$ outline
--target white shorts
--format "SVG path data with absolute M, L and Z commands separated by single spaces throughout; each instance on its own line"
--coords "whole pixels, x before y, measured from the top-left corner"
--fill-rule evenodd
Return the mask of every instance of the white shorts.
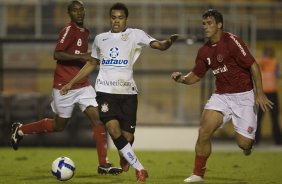
M 205 106 L 205 109 L 209 109 L 218 111 L 222 112 L 224 116 L 223 121 L 221 128 L 230 120 L 232 120 L 233 125 L 236 132 L 246 137 L 251 139 L 255 139 L 255 134 L 257 127 L 257 108 L 255 104 L 255 99 L 253 90 L 245 92 L 230 94 L 213 94 Z
M 72 116 L 72 112 L 74 108 L 76 103 L 78 104 L 82 112 L 89 106 L 97 107 L 98 105 L 97 101 L 96 100 L 96 93 L 93 87 L 91 85 L 82 88 L 71 90 L 70 89 L 66 95 L 62 95 L 60 94 L 60 90 L 56 89 L 53 89 L 52 94 L 53 99 L 51 103 L 51 105 L 53 112 L 57 114 L 60 117 L 65 118 L 69 118 Z

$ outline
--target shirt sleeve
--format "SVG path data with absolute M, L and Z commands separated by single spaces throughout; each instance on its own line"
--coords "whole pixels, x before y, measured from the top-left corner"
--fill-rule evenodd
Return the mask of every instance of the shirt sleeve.
M 96 36 L 92 45 L 92 48 L 91 57 L 95 58 L 99 60 L 100 60 L 100 50 L 98 46 L 98 37 Z
M 156 40 L 156 39 L 152 37 L 148 34 L 142 30 L 136 29 L 135 28 L 136 32 L 137 42 L 137 46 L 141 47 L 148 46 L 149 46 L 151 42 Z
M 69 46 L 73 43 L 73 41 L 75 38 L 71 29 L 71 26 L 68 26 L 66 27 L 60 32 L 58 41 L 56 46 L 55 51 L 66 51 Z
M 208 65 L 207 64 L 204 60 L 202 56 L 201 58 L 201 50 L 199 50 L 199 51 L 196 58 L 195 63 L 195 65 L 193 69 L 192 70 L 193 73 L 200 78 L 203 78 L 205 74 L 209 69 Z
M 248 48 L 242 40 L 238 37 L 234 35 L 231 35 L 230 38 L 231 38 L 229 41 L 230 50 L 232 55 L 235 59 L 239 66 L 240 65 L 242 67 L 247 69 L 250 68 L 253 63 L 256 62 L 254 58 L 250 52 Z

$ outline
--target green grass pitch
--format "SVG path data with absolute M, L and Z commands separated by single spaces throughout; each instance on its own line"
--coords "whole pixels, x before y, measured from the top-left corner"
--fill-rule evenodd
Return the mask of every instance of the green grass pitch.
M 95 149 L 85 148 L 21 148 L 17 151 L 13 151 L 12 148 L 1 147 L 0 150 L 0 184 L 55 184 L 59 183 L 72 184 L 131 184 L 136 183 L 135 173 L 132 168 L 127 172 L 117 176 L 105 175 L 101 176 L 97 174 L 97 154 Z M 277 184 L 282 183 L 282 151 L 261 151 L 263 150 L 254 151 L 251 156 L 246 157 L 239 151 L 214 151 L 207 163 L 207 170 L 204 183 L 213 184 Z M 137 155 L 150 174 L 146 184 L 181 184 L 185 178 L 191 174 L 193 167 L 194 153 L 186 151 L 136 151 Z M 60 156 L 68 156 L 75 162 L 76 168 L 75 175 L 71 180 L 65 181 L 58 181 L 52 176 L 50 171 L 52 161 Z M 110 161 L 117 165 L 119 163 L 117 151 L 112 150 L 107 153 Z

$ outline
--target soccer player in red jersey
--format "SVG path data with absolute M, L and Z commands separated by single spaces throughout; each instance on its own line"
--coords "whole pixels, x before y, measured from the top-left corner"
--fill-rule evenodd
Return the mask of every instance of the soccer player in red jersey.
M 257 126 L 257 104 L 264 112 L 272 109 L 273 104 L 265 95 L 262 88 L 262 82 L 260 70 L 255 60 L 242 40 L 237 36 L 231 33 L 223 31 L 223 17 L 221 13 L 214 9 L 210 9 L 203 14 L 202 19 L 205 36 L 208 40 L 198 51 L 194 68 L 186 76 L 179 72 L 173 72 L 171 76 L 174 81 L 188 85 L 193 84 L 201 80 L 209 69 L 214 73 L 216 89 L 206 104 L 202 113 L 198 137 L 195 148 L 196 155 L 194 165 L 194 170 L 192 175 L 183 181 L 190 183 L 193 182 L 203 182 L 206 168 L 206 162 L 211 153 L 211 138 L 213 134 L 219 127 L 224 127 L 222 126 L 231 119 L 235 130 L 235 136 L 237 144 L 243 151 L 245 155 L 249 155 L 253 146 L 255 137 L 255 133 Z
M 36 122 L 26 124 L 22 124 L 17 122 L 12 125 L 12 130 L 11 143 L 14 150 L 18 150 L 19 143 L 25 135 L 42 133 L 63 131 L 71 117 L 75 104 L 78 104 L 80 108 L 89 119 L 91 121 L 92 127 L 93 137 L 96 142 L 99 163 L 98 170 L 98 174 L 118 174 L 122 172 L 122 168 L 113 167 L 107 160 L 107 140 L 105 127 L 99 119 L 99 114 L 97 108 L 98 105 L 96 101 L 96 93 L 94 89 L 90 84 L 88 77 L 85 77 L 75 84 L 66 96 L 61 96 L 59 92 L 62 86 L 66 84 L 77 74 L 87 61 L 91 60 L 90 53 L 88 53 L 88 48 L 89 30 L 84 25 L 85 8 L 82 2 L 78 0 L 73 0 L 68 6 L 68 13 L 71 20 L 70 23 L 61 30 L 57 44 L 54 53 L 54 59 L 57 60 L 56 68 L 54 73 L 53 90 L 52 92 L 53 100 L 51 104 L 52 109 L 56 115 L 54 119 L 50 119 L 46 118 Z

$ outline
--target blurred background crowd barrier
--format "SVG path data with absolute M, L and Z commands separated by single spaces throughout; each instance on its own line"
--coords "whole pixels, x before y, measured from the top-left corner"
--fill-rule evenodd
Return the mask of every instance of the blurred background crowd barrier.
M 174 71 L 188 72 L 194 64 L 198 48 L 204 43 L 201 14 L 209 8 L 216 8 L 224 14 L 224 29 L 241 36 L 248 45 L 255 58 L 261 56 L 262 47 L 266 44 L 272 45 L 276 50 L 277 59 L 282 62 L 282 20 L 282 2 L 273 0 L 264 1 L 260 0 L 238 1 L 209 0 L 196 1 L 186 0 L 145 0 L 141 1 L 129 0 L 121 0 L 129 7 L 129 18 L 128 27 L 141 28 L 152 36 L 159 39 L 166 38 L 175 32 L 181 35 L 180 40 L 166 52 L 161 52 L 149 49 L 145 49 L 135 66 L 135 77 L 139 90 L 139 101 L 138 124 L 146 126 L 197 126 L 202 108 L 208 98 L 213 91 L 212 75 L 208 73 L 203 81 L 193 86 L 185 86 L 174 83 L 170 78 L 170 74 Z M 7 137 L 10 133 L 10 126 L 12 122 L 17 121 L 24 123 L 30 122 L 45 117 L 54 116 L 49 106 L 55 65 L 53 54 L 59 30 L 69 21 L 66 8 L 69 0 L 0 0 L 0 79 L 1 96 L 0 103 L 0 145 L 7 145 L 9 141 Z M 71 137 L 73 141 L 68 145 L 93 145 L 87 120 L 77 108 L 68 128 L 61 136 L 60 141 L 56 141 L 57 136 L 37 135 L 40 139 L 30 138 L 30 145 L 52 145 L 52 140 L 62 146 L 65 140 Z M 109 14 L 109 8 L 116 1 L 106 0 L 84 0 L 86 11 L 86 17 L 85 22 L 91 33 L 90 49 L 95 35 L 110 29 Z M 231 127 L 217 132 L 216 136 L 227 138 L 232 137 Z M 263 137 L 270 137 L 270 128 L 268 124 L 263 130 Z M 96 71 L 90 76 L 94 84 L 97 72 Z M 279 89 L 281 92 L 281 74 L 279 80 Z M 267 116 L 264 121 L 269 121 Z

